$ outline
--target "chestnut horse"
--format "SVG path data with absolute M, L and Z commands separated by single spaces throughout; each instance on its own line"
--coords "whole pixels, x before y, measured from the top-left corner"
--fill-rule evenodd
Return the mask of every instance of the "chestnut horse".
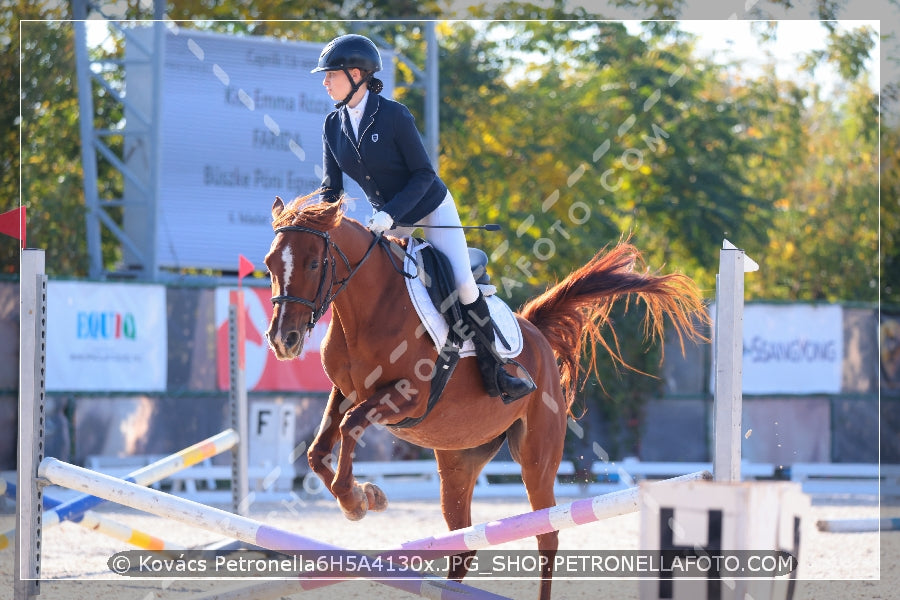
M 440 503 L 447 526 L 452 530 L 470 526 L 473 489 L 480 472 L 506 439 L 513 458 L 520 465 L 529 503 L 535 511 L 555 505 L 554 484 L 561 459 L 570 408 L 576 392 L 582 349 L 601 345 L 620 361 L 614 331 L 608 344 L 600 331 L 615 300 L 635 295 L 646 306 L 645 333 L 654 338 L 661 338 L 664 318 L 669 317 L 681 340 L 703 338 L 696 325 L 705 319 L 701 296 L 693 281 L 681 274 L 657 275 L 636 270 L 641 254 L 624 241 L 595 258 L 522 308 L 517 316 L 524 338 L 524 349 L 516 359 L 530 373 L 538 390 L 510 404 L 486 395 L 474 356 L 460 360 L 439 401 L 425 419 L 409 428 L 391 428 L 404 419 L 424 415 L 437 351 L 422 327 L 408 295 L 396 249 L 403 242 L 384 239 L 343 214 L 341 203 L 321 202 L 309 195 L 286 205 L 277 197 L 272 208 L 274 239 L 265 261 L 271 276 L 274 311 L 265 337 L 279 360 L 288 360 L 302 353 L 305 335 L 331 305 L 333 318 L 321 348 L 324 368 L 333 385 L 318 433 L 308 452 L 309 465 L 335 497 L 347 519 L 359 520 L 370 510 L 380 511 L 388 507 L 385 493 L 372 483 L 357 483 L 352 474 L 352 454 L 364 430 L 373 423 L 388 427 L 397 438 L 434 450 L 440 481 Z M 558 547 L 558 532 L 537 536 L 539 553 L 544 557 L 540 597 L 549 600 L 553 560 Z M 450 578 L 459 580 L 467 573 L 464 565 L 448 573 Z M 341 442 L 336 461 L 331 451 Z

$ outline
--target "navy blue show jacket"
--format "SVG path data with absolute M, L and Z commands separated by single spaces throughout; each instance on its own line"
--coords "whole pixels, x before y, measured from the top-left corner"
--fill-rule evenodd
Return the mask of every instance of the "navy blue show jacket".
M 359 184 L 374 207 L 388 213 L 396 222 L 410 224 L 430 214 L 445 199 L 447 187 L 436 173 L 426 152 L 412 115 L 405 105 L 370 92 L 359 127 L 359 140 L 355 138 L 348 114 L 344 108 L 333 111 L 326 117 L 323 130 L 324 199 L 335 202 L 343 191 L 343 174 L 346 174 Z

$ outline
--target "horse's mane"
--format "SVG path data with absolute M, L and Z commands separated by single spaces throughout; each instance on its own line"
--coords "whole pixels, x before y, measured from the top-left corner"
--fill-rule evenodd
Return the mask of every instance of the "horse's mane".
M 298 196 L 287 204 L 284 210 L 273 222 L 273 229 L 285 226 L 302 226 L 324 232 L 334 229 L 342 220 L 344 213 L 344 197 L 335 202 L 322 200 L 320 192 L 316 191 L 304 196 Z

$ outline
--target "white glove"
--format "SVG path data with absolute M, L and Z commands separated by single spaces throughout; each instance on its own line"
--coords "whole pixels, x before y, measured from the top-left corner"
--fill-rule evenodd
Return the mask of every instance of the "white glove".
M 393 219 L 389 214 L 384 211 L 378 211 L 368 220 L 368 228 L 374 233 L 381 233 L 391 228 L 394 223 Z

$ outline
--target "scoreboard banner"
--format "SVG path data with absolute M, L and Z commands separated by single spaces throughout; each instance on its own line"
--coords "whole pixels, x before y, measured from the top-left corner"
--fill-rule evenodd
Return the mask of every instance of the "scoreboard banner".
M 166 33 L 160 114 L 160 161 L 156 251 L 159 266 L 231 270 L 239 253 L 260 261 L 268 248 L 272 237 L 270 208 L 276 194 L 287 200 L 316 191 L 322 180 L 322 129 L 325 116 L 335 108 L 324 87 L 322 73 L 311 74 L 326 41 L 285 41 L 262 37 L 214 34 L 183 29 Z M 345 189 L 351 200 L 348 215 L 364 219 L 372 210 L 359 186 L 345 177 Z M 384 83 L 383 95 L 390 98 L 393 88 L 392 52 L 381 50 L 386 68 L 378 74 Z

